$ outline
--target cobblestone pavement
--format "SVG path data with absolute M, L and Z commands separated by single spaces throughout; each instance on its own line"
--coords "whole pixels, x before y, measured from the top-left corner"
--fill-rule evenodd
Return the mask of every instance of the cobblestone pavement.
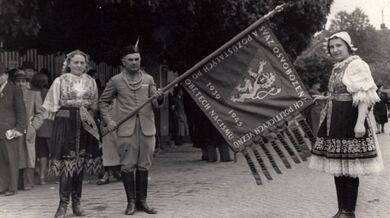
M 283 169 L 283 175 L 272 174 L 274 179 L 269 182 L 265 181 L 263 185 L 257 186 L 242 155 L 238 154 L 238 163 L 211 163 L 200 161 L 200 151 L 193 149 L 189 144 L 160 153 L 155 159 L 150 175 L 150 184 L 148 196 L 148 203 L 160 212 L 156 215 L 148 215 L 142 212 L 138 212 L 132 217 L 139 218 L 153 217 L 160 218 L 323 218 L 331 217 L 337 211 L 337 204 L 333 178 L 328 175 L 307 169 L 308 162 L 296 165 L 290 170 Z M 386 169 L 378 176 L 361 177 L 359 195 L 357 206 L 357 218 L 390 218 L 390 168 L 386 166 L 390 166 L 390 140 L 389 131 L 378 136 Z M 0 196 L 0 218 L 30 218 L 53 217 L 58 204 L 58 184 L 51 182 L 45 185 L 38 185 L 31 191 L 19 191 L 16 195 L 8 197 Z M 86 181 L 83 187 L 82 205 L 87 213 L 87 217 L 106 218 L 115 218 L 128 217 L 123 214 L 126 204 L 126 199 L 123 187 L 121 182 L 114 182 L 101 186 L 95 185 L 95 181 Z M 73 217 L 69 206 L 67 217 Z

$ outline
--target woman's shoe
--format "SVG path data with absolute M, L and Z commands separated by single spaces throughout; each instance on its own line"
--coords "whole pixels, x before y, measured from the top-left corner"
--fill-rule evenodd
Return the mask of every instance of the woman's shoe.
M 25 191 L 28 191 L 32 189 L 34 187 L 30 186 L 26 186 L 22 189 Z
M 118 181 L 122 180 L 122 177 L 120 172 L 116 170 L 113 172 L 113 177 Z
M 109 174 L 106 170 L 106 172 L 104 172 L 104 174 L 102 178 L 97 181 L 97 185 L 101 185 L 108 184 L 109 182 Z
M 356 218 L 354 211 L 351 211 L 341 210 L 341 212 L 338 218 Z
M 109 180 L 107 177 L 106 179 L 102 178 L 103 179 L 99 179 L 97 182 L 97 185 L 100 185 L 109 184 Z
M 339 218 L 340 214 L 341 214 L 341 210 L 337 210 L 339 211 L 333 216 L 330 218 Z
M 45 179 L 44 177 L 41 177 L 39 183 L 41 185 L 45 185 L 46 184 Z
M 12 196 L 16 194 L 16 192 L 14 191 L 7 191 L 3 194 L 6 196 Z

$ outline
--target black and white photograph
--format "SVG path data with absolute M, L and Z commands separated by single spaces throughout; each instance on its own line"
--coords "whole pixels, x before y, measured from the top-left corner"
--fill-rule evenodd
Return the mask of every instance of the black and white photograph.
M 390 29 L 390 0 L 107 0 L 0 0 L 0 218 L 84 217 L 99 218 L 390 218 Z

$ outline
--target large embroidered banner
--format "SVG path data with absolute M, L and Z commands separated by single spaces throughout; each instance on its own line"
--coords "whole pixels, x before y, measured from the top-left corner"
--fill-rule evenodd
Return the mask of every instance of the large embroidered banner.
M 267 168 L 267 164 L 261 157 L 267 157 L 273 169 L 278 173 L 280 172 L 276 158 L 281 159 L 286 168 L 290 168 L 286 153 L 296 163 L 306 159 L 308 150 L 303 136 L 308 136 L 313 142 L 313 137 L 304 120 L 290 118 L 297 116 L 299 111 L 313 102 L 304 87 L 281 45 L 269 27 L 264 24 L 253 25 L 208 57 L 181 83 L 187 91 L 219 131 L 235 152 L 243 152 L 259 185 L 261 182 L 255 166 L 247 150 L 251 150 L 264 174 L 268 179 L 272 179 Z M 295 131 L 288 126 L 296 126 Z M 309 132 L 303 135 L 303 131 Z

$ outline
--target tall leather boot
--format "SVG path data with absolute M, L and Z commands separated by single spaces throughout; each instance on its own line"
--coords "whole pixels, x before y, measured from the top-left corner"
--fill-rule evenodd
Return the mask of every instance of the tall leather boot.
M 133 215 L 135 212 L 136 211 L 135 202 L 136 195 L 135 194 L 135 183 L 134 172 L 122 172 L 121 178 L 122 178 L 123 183 L 126 193 L 127 199 L 127 203 L 128 201 L 127 207 L 125 211 L 125 215 Z
M 84 211 L 82 209 L 80 204 L 82 191 L 83 176 L 83 172 L 82 172 L 79 174 L 75 173 L 72 179 L 73 185 L 71 193 L 72 199 L 72 206 L 73 214 L 76 216 L 84 216 L 86 215 Z
M 59 190 L 60 202 L 57 210 L 54 217 L 57 218 L 64 218 L 66 214 L 68 204 L 69 204 L 70 195 L 72 187 L 72 177 L 62 174 L 60 177 L 59 186 Z
M 338 218 L 340 215 L 343 208 L 344 194 L 344 184 L 343 177 L 336 177 L 336 176 L 334 177 L 335 183 L 337 196 L 338 208 L 338 212 L 331 218 Z
M 149 214 L 157 214 L 157 212 L 155 209 L 148 206 L 146 200 L 147 196 L 148 180 L 148 171 L 143 171 L 137 170 L 136 173 L 136 193 L 137 197 L 136 202 L 136 209 L 139 210 L 143 211 Z
M 344 187 L 345 192 L 344 193 L 344 199 L 343 208 L 339 217 L 340 218 L 355 218 L 355 211 L 358 194 L 359 180 L 359 178 L 346 177 Z

